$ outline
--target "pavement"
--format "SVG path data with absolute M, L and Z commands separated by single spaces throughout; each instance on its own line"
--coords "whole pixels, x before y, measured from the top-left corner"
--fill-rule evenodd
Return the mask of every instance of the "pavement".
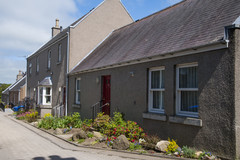
M 170 160 L 166 157 L 158 157 L 136 154 L 107 150 L 89 148 L 76 146 L 58 138 L 36 128 L 32 126 L 21 121 L 16 120 L 12 116 L 8 116 L 13 112 L 7 108 L 4 112 L 0 112 L 0 160 Z

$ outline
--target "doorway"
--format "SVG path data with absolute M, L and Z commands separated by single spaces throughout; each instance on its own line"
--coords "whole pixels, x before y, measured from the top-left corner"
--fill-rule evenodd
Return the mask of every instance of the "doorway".
M 109 75 L 105 76 L 102 76 L 102 106 L 103 104 L 102 112 L 104 112 L 104 114 L 109 115 L 110 115 L 110 110 L 111 94 L 111 76 Z

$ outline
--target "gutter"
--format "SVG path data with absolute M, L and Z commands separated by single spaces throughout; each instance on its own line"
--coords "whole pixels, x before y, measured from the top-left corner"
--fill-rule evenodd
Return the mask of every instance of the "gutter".
M 67 63 L 66 61 L 67 65 L 66 82 L 66 89 L 65 104 L 65 114 L 67 117 L 68 112 L 67 108 L 68 110 L 68 84 L 69 78 L 68 80 L 69 66 L 69 40 L 70 28 L 69 31 L 67 33 L 67 38 L 68 36 L 67 41 Z
M 231 24 L 233 25 L 225 26 L 224 29 L 224 40 L 225 40 L 227 44 L 227 48 L 229 45 L 229 41 L 230 43 L 229 38 L 229 30 L 232 29 L 238 29 L 236 28 L 240 29 L 240 24 Z
M 144 63 L 157 60 L 165 59 L 182 56 L 200 53 L 203 52 L 214 50 L 228 48 L 228 40 L 220 40 L 222 41 L 217 41 L 207 44 L 195 47 L 188 48 L 176 51 L 171 52 L 167 52 L 160 55 L 159 54 L 154 56 L 146 57 L 132 60 L 118 63 L 112 64 L 105 66 L 98 67 L 80 71 L 72 73 L 69 73 L 70 76 L 82 73 L 84 73 L 102 70 L 107 69 L 114 68 L 131 65 L 136 64 Z

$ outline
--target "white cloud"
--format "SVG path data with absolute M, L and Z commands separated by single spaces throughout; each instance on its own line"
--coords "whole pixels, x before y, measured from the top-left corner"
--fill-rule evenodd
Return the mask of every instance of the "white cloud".
M 19 59 L 19 56 L 25 56 L 30 54 L 51 38 L 51 29 L 55 24 L 55 20 L 57 17 L 60 21 L 60 24 L 65 28 L 77 19 L 78 19 L 79 12 L 77 6 L 84 3 L 84 0 L 0 0 L 0 52 L 1 66 L 5 66 L 0 68 L 0 82 L 10 82 L 15 81 L 15 77 L 19 69 L 26 71 L 25 70 L 25 58 Z

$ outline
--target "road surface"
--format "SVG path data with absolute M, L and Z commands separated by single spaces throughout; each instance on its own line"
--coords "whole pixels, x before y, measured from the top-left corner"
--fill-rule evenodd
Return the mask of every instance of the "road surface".
M 95 149 L 80 147 L 75 146 L 55 137 L 33 127 L 23 122 L 14 120 L 12 117 L 8 116 L 10 110 L 6 110 L 6 112 L 0 112 L 0 160 L 133 160 L 143 159 L 152 160 L 165 160 L 168 158 L 162 158 L 142 155 L 126 153 L 104 150 Z

